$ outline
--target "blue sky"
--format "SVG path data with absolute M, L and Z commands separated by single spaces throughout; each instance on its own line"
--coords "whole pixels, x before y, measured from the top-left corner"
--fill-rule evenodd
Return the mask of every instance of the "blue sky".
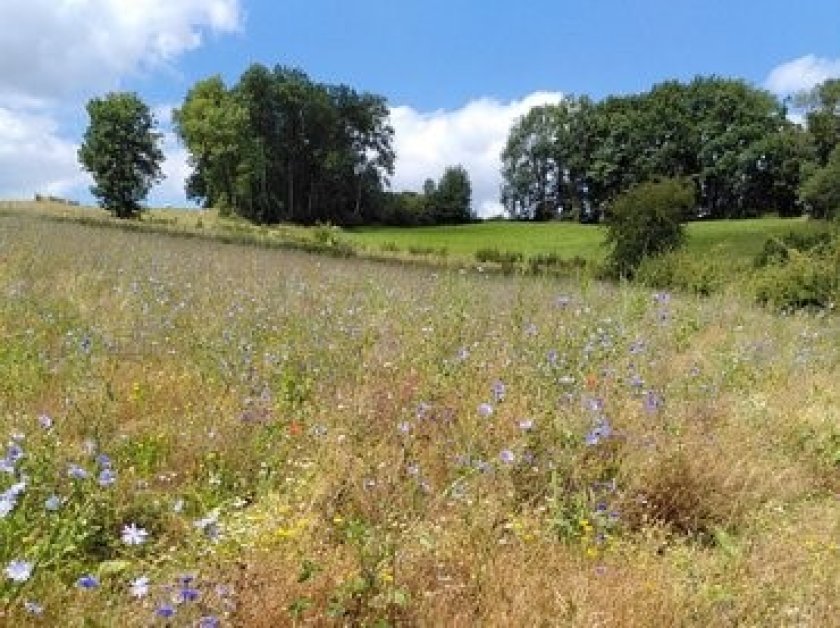
M 708 74 L 739 77 L 782 94 L 840 74 L 840 3 L 836 0 L 778 1 L 582 0 L 491 3 L 474 0 L 402 0 L 3 0 L 0 8 L 0 122 L 0 198 L 29 196 L 36 191 L 61 194 L 87 200 L 88 181 L 75 164 L 75 152 L 86 122 L 83 106 L 88 98 L 116 88 L 134 90 L 156 110 L 163 123 L 195 81 L 218 72 L 231 84 L 251 62 L 300 66 L 316 80 L 345 83 L 386 96 L 391 104 L 398 156 L 395 188 L 417 188 L 426 176 L 438 177 L 446 164 L 463 163 L 473 178 L 476 208 L 484 215 L 497 211 L 498 155 L 511 123 L 535 104 L 557 100 L 563 92 L 595 96 L 642 91 L 662 80 Z M 183 204 L 182 181 L 187 170 L 184 150 L 170 133 L 166 142 L 168 180 L 151 196 L 154 204 Z

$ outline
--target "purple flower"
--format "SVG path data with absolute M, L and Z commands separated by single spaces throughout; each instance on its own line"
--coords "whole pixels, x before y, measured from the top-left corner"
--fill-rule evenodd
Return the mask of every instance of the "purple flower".
M 488 418 L 493 414 L 494 410 L 492 405 L 488 403 L 483 403 L 478 406 L 478 411 L 479 415 L 483 418 Z
M 100 486 L 105 487 L 110 487 L 116 482 L 117 476 L 116 472 L 109 468 L 105 468 L 100 471 L 98 478 L 98 482 Z
M 163 603 L 156 608 L 155 614 L 159 617 L 163 619 L 169 619 L 174 616 L 176 611 L 173 605 L 167 603 Z
M 547 356 L 547 360 L 550 366 L 554 367 L 558 364 L 559 356 L 557 350 L 553 349 L 548 352 Z
M 77 464 L 71 463 L 68 467 L 67 476 L 73 479 L 82 480 L 89 478 L 89 472 L 85 469 Z
M 192 602 L 197 600 L 200 596 L 200 592 L 196 589 L 187 585 L 185 585 L 180 589 L 179 594 L 180 599 L 184 602 Z
M 46 414 L 41 414 L 38 418 L 38 422 L 41 427 L 45 430 L 50 430 L 53 426 L 53 421 L 51 417 Z
M 99 580 L 94 576 L 90 574 L 86 574 L 78 579 L 76 583 L 77 587 L 84 589 L 89 590 L 99 587 Z
M 663 399 L 653 391 L 647 391 L 644 396 L 644 407 L 647 412 L 652 414 L 657 412 L 663 403 Z
M 500 454 L 500 458 L 502 462 L 506 464 L 510 464 L 514 463 L 516 458 L 514 453 L 509 449 L 504 449 Z
M 220 621 L 217 617 L 213 616 L 206 616 L 199 619 L 198 624 L 198 628 L 217 628 L 221 625 Z
M 503 401 L 505 397 L 506 388 L 504 382 L 498 380 L 493 383 L 492 387 L 492 391 L 493 397 L 496 403 L 499 403 Z

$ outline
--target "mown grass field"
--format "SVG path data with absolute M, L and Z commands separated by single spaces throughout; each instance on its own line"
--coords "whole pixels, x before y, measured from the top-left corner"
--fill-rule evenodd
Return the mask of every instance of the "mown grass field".
M 81 225 L 0 214 L 0 569 L 0 623 L 11 626 L 239 626 L 334 625 L 401 626 L 607 626 L 836 625 L 840 592 L 840 342 L 840 323 L 834 315 L 772 315 L 731 292 L 698 299 L 588 281 L 579 284 L 545 277 L 500 276 L 396 265 Z
M 332 230 L 330 237 L 369 257 L 421 258 L 442 263 L 474 263 L 480 250 L 495 249 L 503 253 L 520 253 L 524 260 L 536 255 L 554 255 L 567 260 L 577 258 L 598 263 L 607 255 L 604 245 L 605 227 L 566 222 L 552 223 L 487 222 L 461 226 L 404 228 L 372 227 Z M 801 219 L 768 218 L 754 220 L 702 221 L 687 224 L 687 251 L 698 256 L 709 255 L 731 259 L 736 265 L 748 262 L 760 251 L 767 238 L 782 236 L 792 231 L 803 233 L 827 229 L 824 222 Z M 234 233 L 244 241 L 249 239 L 267 242 L 300 244 L 312 242 L 324 237 L 324 229 L 291 226 L 259 227 L 237 220 L 219 217 L 216 211 L 154 209 L 143 214 L 141 222 L 162 229 L 203 234 L 210 237 Z M 0 202 L 0 211 L 30 212 L 42 216 L 91 219 L 108 222 L 107 214 L 98 208 L 79 208 L 47 203 Z

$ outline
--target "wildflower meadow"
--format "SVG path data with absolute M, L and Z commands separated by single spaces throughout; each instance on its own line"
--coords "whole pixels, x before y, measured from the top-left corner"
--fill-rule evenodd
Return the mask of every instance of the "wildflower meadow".
M 731 289 L 703 298 L 584 279 L 573 281 L 330 257 L 58 222 L 18 214 L 0 216 L 0 622 L 8 626 L 621 626 L 836 625 L 840 592 L 840 324 L 833 312 L 778 315 Z

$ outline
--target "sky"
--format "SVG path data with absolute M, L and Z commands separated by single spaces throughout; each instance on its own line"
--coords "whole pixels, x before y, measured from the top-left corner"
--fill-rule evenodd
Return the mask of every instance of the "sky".
M 164 134 L 166 180 L 151 192 L 149 205 L 187 206 L 182 187 L 189 170 L 186 152 L 171 129 L 171 109 L 181 104 L 189 88 L 198 80 L 219 73 L 230 86 L 252 62 L 303 68 L 316 82 L 343 83 L 387 97 L 395 130 L 396 172 L 390 183 L 395 190 L 420 190 L 425 178 L 438 178 L 447 165 L 461 164 L 468 170 L 473 186 L 473 208 L 482 216 L 499 214 L 500 154 L 511 125 L 534 105 L 558 101 L 565 93 L 595 97 L 645 91 L 658 82 L 710 74 L 744 79 L 782 97 L 840 75 L 840 2 L 834 0 L 522 0 L 515 2 L 475 0 L 0 0 L 0 198 L 31 198 L 35 192 L 91 202 L 89 177 L 78 166 L 76 153 L 88 121 L 84 106 L 89 99 L 116 90 L 134 91 L 154 110 Z

